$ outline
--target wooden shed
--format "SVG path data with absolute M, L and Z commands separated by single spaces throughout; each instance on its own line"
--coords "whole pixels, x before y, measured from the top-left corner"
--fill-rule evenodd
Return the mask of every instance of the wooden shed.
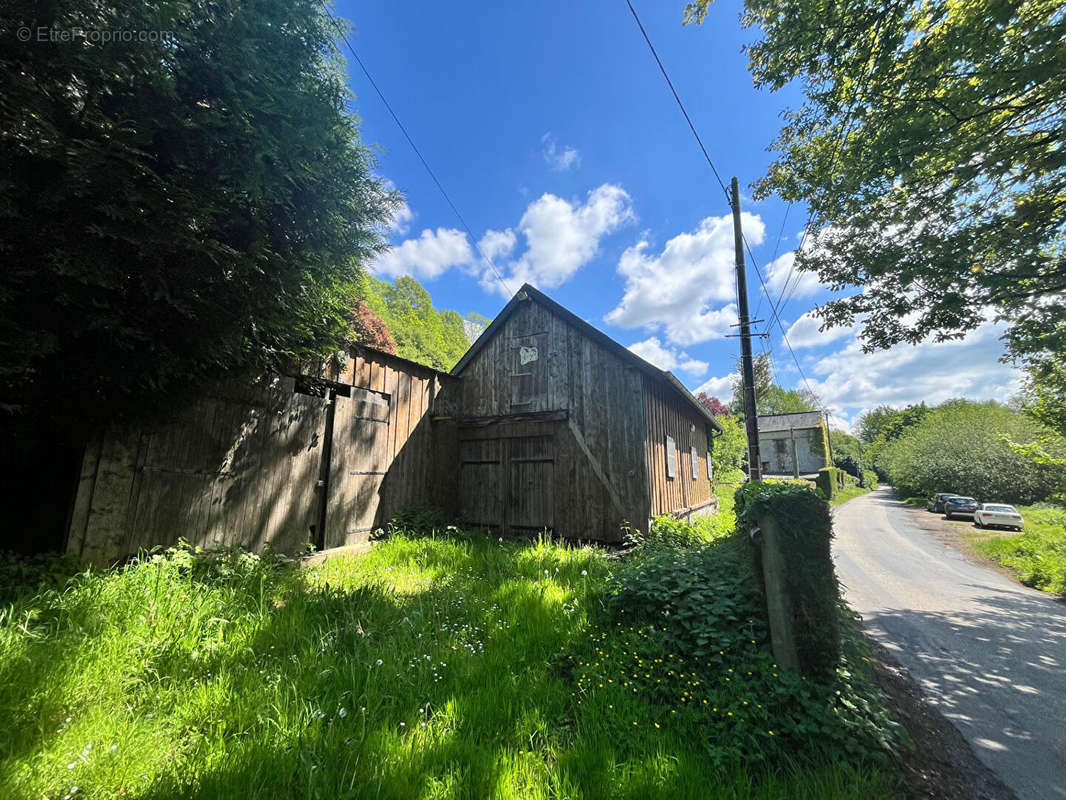
M 461 381 L 450 389 L 459 393 L 456 416 L 435 421 L 455 423 L 459 448 L 460 517 L 465 523 L 513 535 L 548 529 L 566 538 L 619 541 L 625 524 L 644 530 L 653 515 L 669 513 L 685 517 L 714 510 L 709 453 L 713 436 L 722 429 L 715 419 L 671 373 L 659 370 L 526 283 L 451 371 Z
M 173 419 L 152 425 L 111 427 L 87 449 L 69 526 L 67 550 L 95 563 L 108 563 L 150 547 L 185 540 L 197 546 L 232 545 L 294 553 L 307 547 L 330 548 L 362 542 L 401 509 L 435 508 L 467 524 L 515 537 L 550 530 L 556 535 L 581 540 L 619 541 L 625 524 L 645 530 L 651 516 L 668 513 L 683 516 L 712 512 L 710 446 L 719 425 L 672 374 L 657 369 L 527 284 L 513 298 L 449 374 L 388 354 L 362 348 L 333 370 L 228 382 L 203 395 Z

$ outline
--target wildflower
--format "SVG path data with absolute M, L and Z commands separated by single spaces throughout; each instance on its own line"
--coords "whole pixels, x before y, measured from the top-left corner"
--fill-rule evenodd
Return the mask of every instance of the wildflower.
M 775 735 L 773 734 L 775 733 L 771 730 L 768 730 L 768 734 L 771 736 Z
M 338 710 L 338 717 L 342 718 L 346 717 L 348 712 L 347 712 L 346 708 L 342 707 Z
M 582 570 L 581 573 L 582 576 L 587 576 L 588 574 L 587 570 Z
M 67 765 L 67 769 L 69 770 L 73 770 L 76 766 L 76 762 L 72 762 Z
M 383 664 L 383 660 L 379 658 L 376 662 L 377 665 L 380 666 Z

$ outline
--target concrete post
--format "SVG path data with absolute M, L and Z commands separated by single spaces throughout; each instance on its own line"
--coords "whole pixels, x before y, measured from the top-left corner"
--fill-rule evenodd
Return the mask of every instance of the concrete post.
M 762 535 L 761 556 L 765 593 L 773 654 L 780 667 L 796 670 L 800 669 L 793 625 L 793 611 L 787 588 L 787 564 L 782 550 L 780 529 L 775 518 L 769 514 L 758 520 Z

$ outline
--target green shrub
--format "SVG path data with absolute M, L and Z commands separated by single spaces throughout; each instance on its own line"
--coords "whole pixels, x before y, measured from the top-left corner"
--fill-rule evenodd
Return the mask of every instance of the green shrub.
M 780 543 L 787 569 L 785 590 L 793 613 L 792 623 L 801 673 L 814 676 L 826 675 L 836 668 L 840 655 L 840 642 L 838 624 L 839 585 L 835 575 L 830 550 L 832 522 L 828 504 L 813 488 L 784 483 L 757 482 L 745 485 L 736 491 L 736 510 L 739 530 L 751 530 L 762 517 L 771 516 L 776 520 L 780 533 Z M 757 549 L 757 574 L 761 579 L 762 569 Z
M 892 483 L 901 496 L 924 495 L 947 491 L 975 497 L 980 501 L 1028 503 L 1049 498 L 1063 483 L 1063 469 L 1052 464 L 1041 464 L 1013 449 L 1009 440 L 1021 443 L 1031 442 L 1048 435 L 1048 431 L 1023 414 L 995 403 L 978 403 L 958 400 L 946 403 L 928 412 L 918 424 L 908 427 L 903 435 L 886 445 L 878 460 L 885 466 Z
M 621 564 L 612 576 L 608 607 L 610 614 L 586 646 L 571 653 L 567 659 L 583 702 L 595 704 L 609 713 L 633 697 L 643 697 L 651 706 L 656 727 L 678 721 L 703 743 L 711 763 L 790 762 L 804 767 L 823 759 L 852 762 L 887 761 L 899 745 L 898 728 L 885 710 L 882 697 L 869 681 L 868 654 L 853 615 L 841 604 L 832 604 L 833 627 L 842 626 L 847 632 L 839 661 L 816 681 L 779 669 L 773 659 L 763 601 L 747 538 L 733 534 L 694 548 L 664 546 L 642 550 Z M 617 735 L 629 735 L 622 726 Z

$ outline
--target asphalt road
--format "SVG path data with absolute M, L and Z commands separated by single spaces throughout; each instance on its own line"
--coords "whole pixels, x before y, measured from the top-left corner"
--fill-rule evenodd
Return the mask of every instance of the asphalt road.
M 892 489 L 879 489 L 836 508 L 834 558 L 848 603 L 861 614 L 868 631 L 889 650 L 921 686 L 928 699 L 959 729 L 982 761 L 998 773 L 1022 800 L 1058 800 L 1066 797 L 1066 605 L 1049 595 L 1023 587 L 995 572 L 974 564 L 916 524 L 915 513 L 893 498 Z

